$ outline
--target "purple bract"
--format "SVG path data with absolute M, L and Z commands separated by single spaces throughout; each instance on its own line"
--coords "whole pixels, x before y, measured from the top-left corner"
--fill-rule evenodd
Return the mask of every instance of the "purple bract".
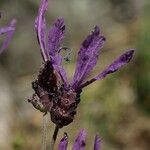
M 67 79 L 65 71 L 62 65 L 61 66 L 62 58 L 60 54 L 60 45 L 64 37 L 64 35 L 65 27 L 63 18 L 57 18 L 53 25 L 49 30 L 48 33 L 48 42 L 46 39 L 47 32 L 45 17 L 45 13 L 47 9 L 48 4 L 48 0 L 41 0 L 41 3 L 38 15 L 35 24 L 36 29 L 38 37 L 38 39 L 41 49 L 41 51 L 44 61 L 51 60 L 53 66 L 61 76 L 66 85 L 71 85 L 74 89 L 78 89 L 79 87 L 83 87 L 83 85 L 87 85 L 85 83 L 86 76 L 87 77 L 93 69 L 97 63 L 97 62 L 101 47 L 102 47 L 105 41 L 105 37 L 101 35 L 100 30 L 98 26 L 95 27 L 93 32 L 85 39 L 81 45 L 80 49 L 78 53 L 77 63 L 75 73 L 73 79 L 70 84 L 66 79 Z M 133 55 L 134 50 L 130 50 L 126 52 L 112 63 L 108 68 L 92 79 L 90 80 L 95 81 L 104 78 L 108 74 L 112 73 L 116 71 L 125 64 L 129 62 L 131 59 Z
M 11 24 L 5 27 L 3 27 L 1 28 L 0 26 L 0 35 L 5 34 L 6 34 L 6 37 L 3 42 L 1 46 L 0 47 L 0 54 L 7 48 L 12 38 L 13 34 L 15 30 L 16 24 L 16 20 L 14 19 L 9 23 Z M 1 18 L 1 12 L 0 14 L 0 20 Z
M 40 71 L 37 80 L 33 82 L 33 88 L 35 92 L 29 102 L 31 102 L 35 108 L 45 113 L 50 112 L 51 116 L 51 120 L 60 127 L 67 125 L 73 121 L 77 106 L 80 101 L 80 94 L 83 88 L 97 80 L 100 80 L 106 77 L 107 75 L 116 71 L 126 64 L 132 59 L 134 51 L 133 49 L 129 50 L 116 59 L 116 60 L 105 69 L 96 76 L 88 81 L 86 79 L 96 65 L 99 57 L 100 51 L 105 41 L 105 37 L 102 35 L 98 26 L 95 26 L 94 30 L 87 37 L 82 43 L 78 52 L 77 62 L 75 72 L 72 81 L 68 81 L 66 73 L 62 65 L 62 61 L 63 59 L 60 52 L 65 48 L 61 47 L 61 43 L 64 37 L 65 27 L 63 18 L 59 18 L 54 22 L 52 27 L 48 30 L 46 26 L 45 15 L 48 5 L 48 0 L 41 0 L 41 4 L 39 10 L 38 15 L 35 22 L 35 28 L 37 33 L 38 41 L 40 46 L 41 52 L 44 62 L 43 66 Z
M 75 150 L 85 150 L 86 144 L 85 139 L 86 141 L 86 132 L 85 130 L 81 130 L 76 139 L 73 145 L 72 149 Z M 67 150 L 68 142 L 68 138 L 66 134 L 65 134 L 63 138 L 61 140 L 59 144 L 59 148 L 57 149 L 62 150 Z M 101 141 L 99 135 L 96 135 L 95 137 L 94 146 L 93 150 L 100 150 L 101 145 Z

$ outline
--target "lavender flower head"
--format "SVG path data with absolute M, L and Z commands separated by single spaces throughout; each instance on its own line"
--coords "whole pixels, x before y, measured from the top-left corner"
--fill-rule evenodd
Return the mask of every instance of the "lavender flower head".
M 81 130 L 78 135 L 77 138 L 76 138 L 72 148 L 74 150 L 84 150 L 86 146 L 85 140 L 86 138 L 86 132 L 85 130 Z M 67 150 L 68 142 L 68 138 L 66 133 L 63 138 L 61 140 L 59 144 L 59 146 L 58 150 Z M 99 135 L 96 135 L 95 137 L 94 146 L 93 150 L 100 150 L 101 145 L 101 141 Z
M 17 20 L 13 19 L 8 26 L 4 27 L 0 27 L 0 35 L 5 34 L 6 36 L 6 37 L 1 46 L 0 47 L 0 54 L 7 48 L 12 38 L 13 34 L 15 30 L 16 25 L 16 21 Z M 1 16 L 2 16 L 0 12 L 0 18 L 1 20 Z
M 63 59 L 60 53 L 63 49 L 60 45 L 64 38 L 65 26 L 63 18 L 59 18 L 55 21 L 50 29 L 47 29 L 46 25 L 45 16 L 46 11 L 48 6 L 48 0 L 41 0 L 41 2 L 39 10 L 38 15 L 35 22 L 35 27 L 37 34 L 37 36 L 41 51 L 41 54 L 43 58 L 43 65 L 36 80 L 33 82 L 32 86 L 35 92 L 29 100 L 33 105 L 37 109 L 45 113 L 50 112 L 51 120 L 60 128 L 69 124 L 73 121 L 77 106 L 80 101 L 80 95 L 83 88 L 92 83 L 96 81 L 104 78 L 108 75 L 116 71 L 129 62 L 132 58 L 134 50 L 129 50 L 124 53 L 105 69 L 97 75 L 88 81 L 86 79 L 89 75 L 97 63 L 100 51 L 105 41 L 105 37 L 102 35 L 100 30 L 98 26 L 95 26 L 93 31 L 87 37 L 82 43 L 78 52 L 77 62 L 75 72 L 72 81 L 68 81 L 66 73 L 62 65 L 62 61 Z M 48 30 L 48 33 L 45 32 Z

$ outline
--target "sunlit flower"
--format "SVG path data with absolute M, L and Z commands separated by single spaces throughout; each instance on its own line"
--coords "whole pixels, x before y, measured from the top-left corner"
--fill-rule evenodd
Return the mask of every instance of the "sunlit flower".
M 76 138 L 72 148 L 74 150 L 84 150 L 86 146 L 87 147 L 88 147 L 88 143 L 87 145 L 85 141 L 86 139 L 86 132 L 85 130 L 81 130 L 78 135 L 77 138 Z M 61 140 L 59 144 L 59 148 L 57 149 L 62 150 L 67 150 L 68 142 L 68 138 L 66 133 L 63 138 Z M 96 135 L 95 138 L 93 149 L 94 150 L 100 150 L 101 142 L 99 135 Z
M 69 124 L 73 121 L 77 106 L 80 101 L 80 95 L 83 88 L 97 80 L 100 80 L 106 77 L 107 75 L 116 71 L 129 62 L 133 56 L 134 50 L 129 50 L 116 59 L 113 63 L 97 75 L 91 79 L 87 81 L 86 79 L 89 75 L 97 63 L 99 54 L 102 47 L 105 41 L 105 37 L 102 35 L 98 26 L 95 26 L 94 30 L 87 37 L 82 43 L 79 50 L 78 54 L 76 67 L 74 75 L 72 81 L 68 81 L 66 73 L 62 65 L 62 61 L 63 59 L 60 52 L 65 48 L 61 47 L 61 43 L 64 37 L 65 27 L 63 18 L 58 18 L 49 30 L 46 26 L 45 15 L 48 5 L 48 0 L 41 0 L 41 4 L 39 10 L 38 15 L 35 22 L 35 28 L 37 33 L 38 41 L 40 46 L 41 52 L 44 62 L 43 66 L 41 69 L 37 79 L 33 83 L 33 88 L 35 92 L 29 100 L 33 105 L 37 109 L 45 113 L 50 112 L 51 119 L 57 126 L 62 127 Z
M 1 46 L 0 47 L 0 54 L 7 48 L 12 38 L 16 25 L 16 21 L 17 20 L 13 19 L 8 26 L 2 27 L 0 27 L 0 35 L 5 34 L 6 37 L 3 42 Z M 0 14 L 0 20 L 1 18 L 1 12 Z

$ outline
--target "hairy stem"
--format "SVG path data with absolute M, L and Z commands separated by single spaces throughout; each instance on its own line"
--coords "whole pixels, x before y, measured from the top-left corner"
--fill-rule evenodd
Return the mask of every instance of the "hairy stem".
M 43 116 L 42 125 L 42 139 L 41 150 L 46 150 L 46 145 L 47 147 L 46 143 L 47 145 L 47 123 L 48 119 L 47 116 L 49 115 L 45 115 Z
M 54 145 L 58 134 L 59 128 L 56 124 L 56 126 L 51 140 L 50 146 L 50 150 L 53 150 L 54 149 Z

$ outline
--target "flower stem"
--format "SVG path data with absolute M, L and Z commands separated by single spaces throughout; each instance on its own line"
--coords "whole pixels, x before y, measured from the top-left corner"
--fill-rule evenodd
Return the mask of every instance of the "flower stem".
M 52 138 L 50 144 L 50 150 L 53 150 L 54 149 L 54 145 L 58 134 L 59 129 L 60 128 L 56 125 Z
M 46 150 L 47 138 L 47 127 L 48 123 L 47 125 L 48 118 L 46 117 L 49 115 L 45 115 L 43 116 L 42 125 L 42 141 L 41 150 Z

